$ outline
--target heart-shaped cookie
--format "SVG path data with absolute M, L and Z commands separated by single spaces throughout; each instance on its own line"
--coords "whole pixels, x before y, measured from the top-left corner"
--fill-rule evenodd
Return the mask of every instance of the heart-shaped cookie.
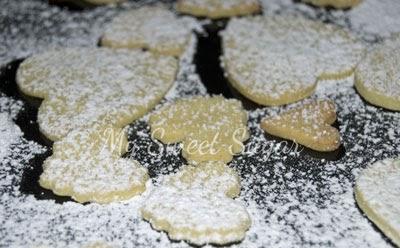
M 379 229 L 393 241 L 396 245 L 400 246 L 400 159 L 387 159 L 375 163 L 364 170 L 357 179 L 355 187 L 355 197 L 358 205 L 371 221 L 377 225 Z
M 340 144 L 340 135 L 338 130 L 330 125 L 336 121 L 336 114 L 334 102 L 327 100 L 319 100 L 321 101 L 312 102 L 290 110 L 286 112 L 273 117 L 268 117 L 262 120 L 260 127 L 270 134 L 296 142 L 317 151 L 332 151 L 337 149 Z

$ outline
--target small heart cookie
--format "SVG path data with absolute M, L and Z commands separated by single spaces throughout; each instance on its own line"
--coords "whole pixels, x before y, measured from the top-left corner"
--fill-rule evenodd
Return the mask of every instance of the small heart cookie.
M 177 4 L 177 11 L 186 14 L 202 17 L 207 17 L 212 19 L 225 18 L 235 16 L 239 16 L 251 14 L 256 13 L 261 11 L 261 7 L 258 0 L 179 0 Z
M 376 224 L 381 231 L 387 236 L 398 246 L 400 246 L 400 159 L 385 159 L 387 160 L 379 161 L 366 168 L 357 179 L 355 187 L 355 197 L 358 205 L 371 221 Z
M 336 114 L 334 102 L 327 100 L 323 100 L 306 104 L 300 107 L 292 109 L 282 114 L 276 116 L 263 119 L 261 123 L 261 128 L 270 134 L 297 142 L 316 151 L 332 151 L 337 149 L 340 144 L 340 135 L 338 130 L 330 125 L 336 121 Z
M 189 41 L 192 29 L 191 24 L 192 20 L 186 17 L 178 17 L 172 12 L 167 9 L 160 6 L 147 6 L 137 9 L 128 11 L 114 18 L 110 24 L 106 27 L 100 43 L 104 46 L 115 48 L 146 48 L 153 52 L 166 55 L 178 56 L 183 53 Z
M 149 121 L 153 137 L 165 143 L 173 143 L 182 142 L 183 147 L 182 156 L 190 161 L 200 162 L 205 161 L 222 161 L 227 162 L 231 161 L 234 155 L 240 153 L 243 148 L 243 142 L 248 139 L 249 135 L 247 128 L 247 114 L 239 101 L 231 99 L 226 99 L 221 96 L 216 96 L 212 97 L 196 97 L 179 100 L 160 109 L 150 116 Z
M 89 202 L 106 203 L 128 199 L 145 191 L 145 184 L 148 178 L 147 170 L 136 161 L 119 157 L 127 151 L 127 136 L 125 130 L 109 126 L 103 126 L 95 125 L 85 129 L 77 129 L 71 132 L 63 139 L 54 143 L 53 148 L 53 153 L 50 157 L 46 159 L 43 165 L 43 172 L 40 177 L 39 182 L 42 187 L 52 190 L 55 194 L 65 196 L 70 196 L 78 202 Z

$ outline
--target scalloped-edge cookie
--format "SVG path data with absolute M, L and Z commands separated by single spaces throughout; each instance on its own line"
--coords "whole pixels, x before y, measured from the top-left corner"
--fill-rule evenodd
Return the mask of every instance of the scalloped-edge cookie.
M 114 18 L 110 24 L 106 26 L 105 31 L 101 39 L 101 45 L 114 48 L 144 48 L 156 53 L 167 55 L 178 56 L 183 53 L 189 41 L 194 26 L 192 18 L 182 17 L 178 17 L 171 11 L 159 5 L 157 6 L 147 6 L 125 12 Z
M 246 97 L 261 105 L 281 105 L 294 102 L 310 96 L 314 91 L 318 80 L 343 78 L 352 74 L 356 65 L 362 57 L 365 49 L 363 44 L 345 30 L 333 25 L 307 19 L 303 17 L 285 16 L 256 16 L 231 20 L 225 30 L 221 33 L 223 40 L 223 50 L 222 63 L 228 79 L 233 87 Z
M 363 171 L 361 173 L 356 181 L 355 190 L 355 198 L 359 207 L 374 224 L 388 237 L 398 246 L 400 246 L 400 159 L 384 159 L 386 160 L 379 161 L 369 166 Z
M 303 2 L 312 4 L 313 5 L 321 7 L 332 7 L 338 9 L 345 9 L 353 7 L 359 4 L 362 0 L 302 0 Z
M 237 242 L 243 239 L 251 224 L 250 218 L 244 206 L 238 202 L 230 198 L 216 194 L 211 194 L 204 190 L 198 189 L 182 190 L 169 186 L 163 186 L 150 195 L 141 211 L 143 218 L 149 221 L 154 229 L 166 231 L 171 239 L 178 240 L 185 240 L 195 245 L 216 244 L 222 245 Z
M 260 3 L 256 0 L 178 0 L 176 7 L 177 11 L 182 13 L 200 17 L 207 17 L 212 19 L 225 18 L 235 16 L 240 16 L 252 14 L 260 12 L 261 8 Z
M 319 101 L 308 103 L 273 117 L 268 117 L 262 120 L 260 127 L 270 134 L 287 139 L 291 140 L 317 151 L 332 151 L 337 149 L 340 144 L 340 135 L 338 130 L 330 125 L 336 121 L 336 114 L 335 105 L 332 101 L 326 100 L 319 100 Z
M 82 130 L 78 129 L 71 132 L 63 139 L 54 143 L 53 148 L 53 153 L 50 157 L 46 159 L 43 165 L 43 172 L 40 177 L 39 183 L 42 187 L 52 190 L 55 194 L 63 196 L 69 196 L 78 202 L 89 202 L 106 203 L 117 201 L 125 200 L 142 193 L 145 189 L 145 184 L 148 179 L 147 170 L 134 160 L 121 158 L 121 155 L 127 151 L 127 136 L 125 130 L 109 126 L 95 125 Z
M 17 83 L 22 92 L 31 96 L 45 98 L 38 112 L 38 121 L 41 132 L 48 138 L 54 141 L 59 140 L 73 130 L 86 127 L 99 122 L 105 125 L 112 125 L 118 127 L 123 127 L 140 117 L 155 106 L 167 92 L 174 82 L 177 69 L 177 61 L 174 57 L 154 55 L 148 52 L 124 50 L 114 50 L 106 48 L 61 48 L 56 51 L 50 51 L 27 58 L 20 66 L 17 73 Z
M 400 34 L 399 34 L 389 39 L 385 40 L 382 44 L 378 44 L 372 51 L 368 53 L 358 65 L 355 71 L 355 86 L 358 92 L 369 102 L 375 105 L 391 110 L 400 111 L 400 71 L 399 67 L 400 63 Z
M 233 99 L 226 99 L 221 96 L 215 96 L 211 97 L 196 97 L 181 99 L 175 102 L 162 107 L 150 116 L 149 121 L 153 138 L 157 139 L 166 144 L 182 142 L 182 153 L 183 157 L 192 162 L 214 161 L 221 161 L 228 162 L 232 160 L 233 156 L 239 153 L 243 150 L 243 142 L 248 139 L 249 135 L 247 127 L 247 112 L 242 108 L 242 104 L 238 101 Z

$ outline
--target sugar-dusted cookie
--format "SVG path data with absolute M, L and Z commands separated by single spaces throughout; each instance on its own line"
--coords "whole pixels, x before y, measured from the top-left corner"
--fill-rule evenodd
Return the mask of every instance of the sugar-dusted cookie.
M 168 175 L 164 180 L 164 184 L 172 186 L 184 190 L 197 188 L 200 189 L 204 189 L 218 193 L 225 194 L 227 197 L 234 198 L 240 195 L 240 179 L 237 173 L 233 168 L 229 168 L 226 164 L 216 161 L 218 162 L 206 162 L 200 163 L 196 166 L 190 165 L 186 165 L 176 173 L 172 175 Z
M 400 35 L 397 35 L 392 38 L 385 41 L 381 44 L 376 45 L 374 49 L 366 55 L 362 61 L 358 65 L 355 71 L 355 86 L 358 92 L 369 102 L 378 106 L 397 111 L 400 111 Z
M 213 19 L 223 18 L 235 16 L 239 16 L 257 13 L 261 11 L 261 7 L 258 0 L 179 0 L 176 7 L 179 12 L 196 16 L 203 17 L 207 17 Z
M 268 117 L 262 120 L 261 124 L 261 128 L 270 134 L 287 139 L 291 140 L 317 151 L 332 151 L 338 148 L 340 144 L 340 135 L 338 130 L 330 125 L 336 121 L 336 112 L 334 103 L 328 100 L 322 100 L 320 101 L 312 102 L 290 110 L 282 114 L 272 117 Z
M 192 29 L 191 20 L 186 17 L 178 17 L 172 12 L 161 6 L 154 6 L 152 7 L 147 6 L 137 9 L 128 11 L 116 17 L 106 28 L 101 41 L 102 45 L 115 48 L 146 48 L 153 52 L 168 55 L 178 56 L 182 54 L 186 47 L 190 38 Z
M 120 157 L 127 149 L 127 137 L 124 129 L 95 125 L 86 129 L 77 129 L 71 132 L 61 140 L 54 143 L 53 148 L 53 154 L 45 160 L 39 182 L 42 187 L 52 190 L 55 194 L 65 196 L 70 196 L 75 200 L 79 202 L 89 202 L 106 203 L 114 201 L 124 200 L 139 194 L 145 190 L 145 184 L 148 178 L 147 170 L 136 161 L 129 159 L 125 159 Z
M 78 5 L 76 6 L 80 6 L 84 7 L 87 6 L 100 5 L 115 4 L 127 1 L 125 0 L 49 0 L 50 3 L 68 3 L 68 2 Z
M 206 190 L 198 189 L 182 190 L 169 186 L 164 186 L 159 188 L 151 193 L 141 211 L 143 218 L 149 221 L 154 229 L 166 231 L 171 239 L 178 240 L 185 240 L 195 245 L 214 244 L 222 245 L 239 241 L 243 239 L 251 224 L 250 218 L 244 206 L 238 202 L 232 199 L 219 194 L 211 194 Z
M 353 72 L 355 66 L 364 53 L 364 46 L 349 33 L 336 26 L 306 19 L 302 17 L 284 16 L 257 16 L 231 20 L 226 29 L 222 32 L 223 44 L 223 52 L 222 63 L 230 83 L 243 95 L 257 103 L 264 105 L 280 105 L 294 102 L 307 97 L 312 94 L 319 79 L 335 79 L 348 76 Z
M 150 116 L 149 122 L 153 137 L 165 143 L 172 143 L 183 142 L 183 149 L 182 153 L 183 157 L 190 161 L 202 162 L 203 161 L 222 161 L 227 162 L 231 161 L 234 155 L 241 152 L 243 148 L 243 143 L 249 136 L 247 128 L 247 114 L 239 101 L 231 99 L 226 99 L 221 96 L 216 96 L 212 97 L 196 97 L 179 100 L 160 109 Z
M 353 7 L 357 5 L 362 1 L 360 0 L 301 0 L 304 2 L 312 4 L 316 6 L 327 7 L 333 7 L 339 9 L 344 9 Z
M 379 161 L 365 169 L 357 179 L 355 187 L 355 197 L 358 205 L 371 221 L 388 237 L 398 246 L 400 246 L 400 159 L 388 159 L 381 161 Z
M 119 127 L 123 127 L 141 116 L 156 105 L 170 88 L 174 81 L 177 68 L 177 61 L 173 57 L 159 56 L 146 52 L 139 51 L 115 50 L 104 48 L 65 48 L 55 51 L 51 51 L 30 57 L 21 64 L 17 73 L 17 83 L 22 92 L 31 96 L 45 98 L 38 112 L 38 121 L 40 129 L 46 137 L 54 141 L 66 136 L 72 130 L 91 125 L 96 122 L 101 122 Z

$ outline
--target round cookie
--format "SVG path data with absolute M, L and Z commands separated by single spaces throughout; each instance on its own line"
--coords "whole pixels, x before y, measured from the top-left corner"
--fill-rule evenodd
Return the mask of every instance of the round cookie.
M 203 189 L 227 196 L 227 197 L 234 198 L 240 195 L 240 179 L 236 171 L 225 164 L 217 161 L 218 162 L 203 162 L 195 166 L 191 165 L 186 165 L 175 174 L 166 176 L 162 184 L 175 187 L 182 190 L 193 189 Z
M 164 143 L 173 143 L 182 142 L 182 155 L 189 161 L 199 162 L 208 161 L 222 161 L 227 162 L 231 161 L 234 155 L 240 153 L 243 148 L 243 142 L 248 139 L 249 135 L 247 128 L 247 114 L 239 101 L 231 99 L 226 99 L 221 96 L 215 96 L 213 97 L 196 97 L 179 100 L 160 109 L 150 116 L 149 121 L 152 133 L 152 137 L 157 139 Z
M 250 218 L 244 206 L 230 198 L 214 194 L 210 194 L 206 191 L 201 189 L 179 190 L 174 187 L 166 186 L 160 188 L 152 193 L 147 199 L 145 204 L 141 211 L 143 218 L 149 221 L 155 230 L 166 231 L 171 239 L 178 240 L 185 240 L 192 244 L 198 245 L 213 244 L 223 245 L 239 241 L 243 239 L 251 224 Z
M 303 2 L 312 4 L 313 5 L 323 7 L 332 7 L 338 9 L 344 9 L 353 7 L 357 5 L 362 1 L 360 0 L 302 0 Z
M 186 18 L 176 17 L 174 13 L 160 6 L 147 6 L 137 9 L 128 11 L 114 18 L 110 24 L 106 27 L 100 43 L 104 46 L 115 48 L 145 48 L 153 52 L 166 55 L 178 56 L 183 53 L 190 39 L 192 28 L 191 19 Z
M 106 203 L 128 199 L 145 191 L 145 184 L 148 179 L 147 170 L 134 160 L 121 158 L 121 155 L 125 153 L 127 149 L 127 136 L 125 130 L 109 126 L 95 125 L 85 129 L 77 129 L 71 132 L 63 139 L 54 143 L 52 156 L 46 159 L 43 165 L 43 172 L 40 177 L 39 184 L 43 187 L 52 190 L 55 194 L 65 196 L 70 196 L 75 200 L 79 202 L 89 202 Z
M 374 49 L 365 56 L 363 60 L 359 63 L 355 71 L 355 86 L 358 92 L 369 102 L 375 105 L 386 108 L 391 110 L 400 111 L 400 72 L 399 68 L 400 60 L 400 34 L 383 42 L 383 44 L 376 45 Z
M 358 205 L 371 221 L 387 236 L 397 245 L 400 246 L 400 181 L 400 159 L 385 159 L 387 160 L 379 161 L 365 169 L 357 179 L 355 187 L 355 197 Z
M 38 121 L 40 129 L 45 136 L 54 141 L 66 136 L 72 130 L 89 126 L 100 121 L 105 125 L 113 125 L 117 127 L 123 127 L 140 117 L 156 105 L 162 98 L 173 84 L 178 65 L 175 58 L 155 55 L 147 52 L 123 50 L 114 50 L 106 48 L 65 48 L 55 51 L 51 51 L 30 57 L 21 64 L 17 73 L 17 83 L 22 92 L 28 95 L 45 99 L 39 109 L 38 116 Z
M 364 53 L 364 45 L 346 31 L 335 26 L 316 21 L 308 20 L 303 17 L 285 16 L 257 16 L 230 20 L 226 30 L 222 32 L 223 44 L 223 50 L 222 63 L 228 78 L 233 87 L 246 97 L 261 105 L 282 105 L 297 101 L 310 96 L 313 92 L 318 80 L 343 78 L 352 74 L 355 66 Z
M 178 0 L 176 7 L 177 11 L 186 14 L 188 14 L 200 17 L 207 17 L 213 19 L 223 18 L 235 16 L 239 16 L 257 13 L 261 11 L 261 7 L 258 0 Z

